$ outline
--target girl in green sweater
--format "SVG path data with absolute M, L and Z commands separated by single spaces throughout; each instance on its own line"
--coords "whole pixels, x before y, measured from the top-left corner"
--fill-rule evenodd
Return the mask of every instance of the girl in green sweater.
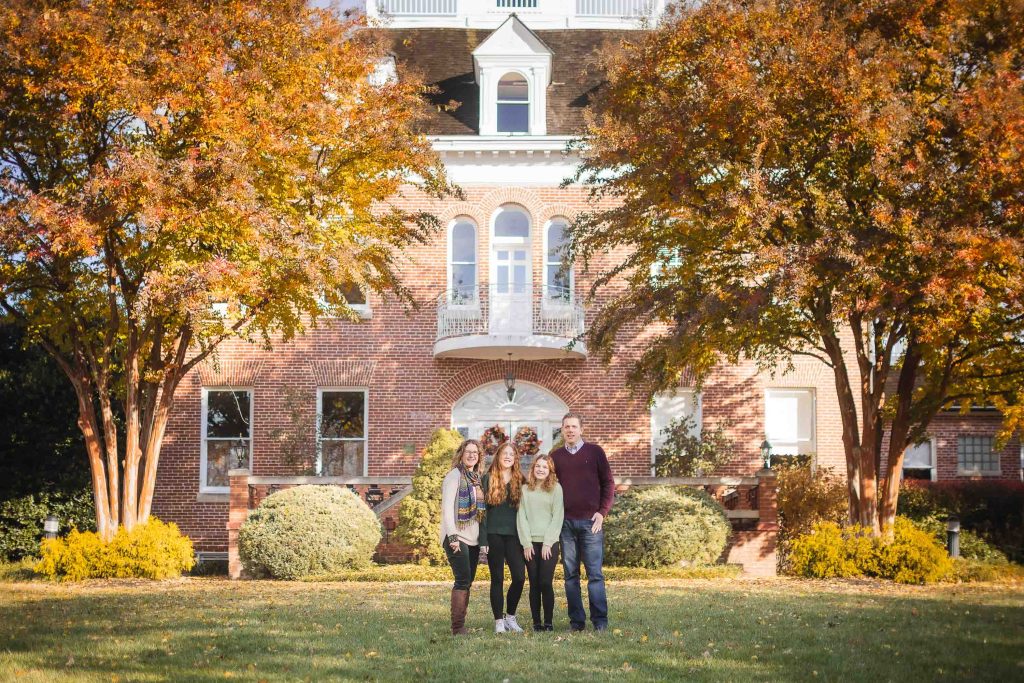
M 486 553 L 491 576 L 490 597 L 496 633 L 510 632 L 523 632 L 515 617 L 525 582 L 524 552 L 516 528 L 516 517 L 520 502 L 523 480 L 518 450 L 511 442 L 505 442 L 499 447 L 487 472 L 482 479 L 482 487 L 485 496 L 486 513 L 480 527 L 480 543 Z M 506 563 L 509 567 L 511 579 L 507 594 L 503 591 L 504 567 Z
M 563 523 L 564 513 L 562 488 L 557 480 L 554 463 L 548 455 L 540 455 L 532 464 L 526 484 L 523 488 L 517 516 L 517 528 L 524 555 L 530 585 L 529 597 L 534 631 L 551 631 L 554 601 L 553 578 L 559 555 L 559 539 Z M 543 598 L 543 623 L 541 619 L 541 604 Z

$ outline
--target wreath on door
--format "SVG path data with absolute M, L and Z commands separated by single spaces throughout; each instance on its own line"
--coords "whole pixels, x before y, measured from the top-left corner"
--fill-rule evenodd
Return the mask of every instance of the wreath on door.
M 509 440 L 508 435 L 499 423 L 486 429 L 481 438 L 481 443 L 485 455 L 488 460 L 493 458 L 501 444 Z
M 513 439 L 513 441 L 521 456 L 533 458 L 540 450 L 541 441 L 535 429 L 532 427 L 524 425 L 518 429 Z

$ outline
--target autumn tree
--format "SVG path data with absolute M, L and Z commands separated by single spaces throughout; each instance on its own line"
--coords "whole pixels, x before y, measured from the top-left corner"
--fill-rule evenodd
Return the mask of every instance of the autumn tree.
M 1004 411 L 1007 432 L 1024 423 L 1024 86 L 1024 3 L 998 0 L 710 0 L 670 11 L 659 27 L 631 41 L 605 60 L 609 81 L 593 107 L 579 148 L 584 160 L 578 177 L 592 181 L 594 197 L 615 200 L 616 207 L 587 214 L 572 227 L 572 256 L 585 262 L 603 250 L 618 248 L 629 255 L 596 280 L 595 291 L 619 283 L 588 332 L 590 346 L 608 356 L 623 325 L 641 323 L 662 330 L 633 368 L 632 380 L 649 393 L 678 385 L 687 368 L 701 381 L 723 360 L 755 359 L 764 370 L 786 366 L 796 355 L 811 356 L 832 368 L 841 411 L 851 519 L 879 531 L 894 520 L 904 450 L 922 438 L 933 416 L 950 406 L 993 405 Z
M 73 386 L 90 466 L 98 529 L 109 537 L 120 523 L 130 527 L 149 516 L 162 440 L 178 382 L 226 339 L 286 340 L 313 324 L 322 312 L 345 313 L 344 288 L 358 285 L 405 296 L 394 267 L 397 251 L 435 227 L 432 217 L 405 212 L 389 201 L 411 177 L 426 192 L 439 197 L 450 190 L 429 142 L 414 132 L 423 88 L 413 79 L 391 80 L 380 67 L 386 47 L 359 23 L 295 0 L 201 2 L 193 0 L 8 0 L 0 13 L 0 303 L 56 361 Z

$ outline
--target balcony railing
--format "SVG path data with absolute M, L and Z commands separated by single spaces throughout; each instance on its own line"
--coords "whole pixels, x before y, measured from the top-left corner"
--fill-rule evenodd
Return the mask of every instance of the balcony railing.
M 457 0 L 379 0 L 378 7 L 382 13 L 394 16 L 457 16 Z
M 496 0 L 496 7 L 499 9 L 536 9 L 538 6 L 538 0 Z
M 650 15 L 653 5 L 653 0 L 576 0 L 576 15 L 583 17 L 620 17 L 637 18 Z
M 563 287 L 518 287 L 512 284 L 483 286 L 450 290 L 439 297 L 437 302 L 438 340 L 469 335 L 493 335 L 516 336 L 545 335 L 570 340 L 581 334 L 584 328 L 584 308 L 575 298 L 570 289 Z

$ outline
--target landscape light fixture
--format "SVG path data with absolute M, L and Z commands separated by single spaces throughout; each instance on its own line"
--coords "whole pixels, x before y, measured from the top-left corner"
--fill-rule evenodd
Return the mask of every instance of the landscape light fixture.
M 45 518 L 43 527 L 44 533 L 44 538 L 49 539 L 56 539 L 59 529 L 59 520 L 55 515 L 51 514 Z
M 765 439 L 760 446 L 760 453 L 763 463 L 764 469 L 771 469 L 771 457 L 772 445 Z

